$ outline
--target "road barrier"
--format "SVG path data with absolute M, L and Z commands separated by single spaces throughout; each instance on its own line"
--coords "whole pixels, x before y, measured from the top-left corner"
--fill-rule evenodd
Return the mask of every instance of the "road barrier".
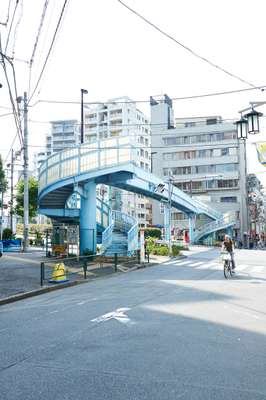
M 90 255 L 89 256 L 71 257 L 62 258 L 53 260 L 54 261 L 42 262 L 40 264 L 40 286 L 49 285 L 49 283 L 54 284 L 54 283 L 59 284 L 68 281 L 86 280 L 89 278 L 94 278 L 98 276 L 104 275 L 119 271 L 124 272 L 140 264 L 140 260 L 138 255 L 129 257 L 123 257 L 115 253 L 114 256 Z M 145 263 L 145 264 L 149 264 L 149 256 Z

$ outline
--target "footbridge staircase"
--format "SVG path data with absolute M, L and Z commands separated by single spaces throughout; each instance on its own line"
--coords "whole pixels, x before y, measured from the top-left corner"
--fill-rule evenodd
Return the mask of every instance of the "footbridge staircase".
M 41 165 L 39 179 L 39 188 L 38 199 L 39 213 L 46 215 L 54 220 L 70 223 L 78 222 L 80 229 L 80 248 L 81 254 L 87 249 L 96 252 L 97 231 L 102 233 L 102 251 L 111 253 L 116 248 L 131 255 L 138 247 L 138 225 L 135 219 L 118 211 L 111 211 L 108 205 L 96 197 L 96 187 L 99 183 L 133 192 L 161 202 L 167 202 L 169 198 L 168 187 L 162 179 L 138 167 L 135 161 L 137 149 L 132 146 L 128 137 L 119 137 L 84 144 L 52 155 Z M 223 215 L 216 210 L 199 201 L 192 198 L 174 186 L 171 191 L 171 206 L 187 214 L 190 222 L 190 238 L 193 243 L 207 235 L 218 230 L 233 226 L 235 222 L 233 216 Z M 204 214 L 211 222 L 198 229 L 194 229 L 196 216 Z M 69 199 L 76 194 L 80 200 L 78 207 L 69 206 Z M 118 246 L 122 239 L 124 246 Z

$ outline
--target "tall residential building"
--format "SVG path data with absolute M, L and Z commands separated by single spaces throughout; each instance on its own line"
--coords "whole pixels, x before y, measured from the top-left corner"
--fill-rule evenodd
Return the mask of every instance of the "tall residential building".
M 34 154 L 34 174 L 36 177 L 38 176 L 39 168 L 43 161 L 53 153 L 61 151 L 65 149 L 80 144 L 80 133 L 79 124 L 77 120 L 72 119 L 70 120 L 63 120 L 51 121 L 51 131 L 46 134 L 45 141 L 45 150 Z
M 137 153 L 136 164 L 145 170 L 150 171 L 151 167 L 150 136 L 150 126 L 148 118 L 139 110 L 136 107 L 135 103 L 128 97 L 121 97 L 109 100 L 104 104 L 98 105 L 95 107 L 89 107 L 84 109 L 84 132 L 85 142 L 91 143 L 97 140 L 113 137 L 122 136 L 130 137 L 132 146 L 137 147 Z M 136 217 L 140 226 L 145 226 L 151 221 L 150 202 L 143 196 L 112 188 L 109 193 L 113 209 L 121 210 L 127 214 Z
M 47 145 L 49 146 L 51 144 L 50 148 L 52 153 L 58 152 L 70 147 L 80 144 L 80 133 L 79 124 L 77 120 L 58 120 L 56 121 L 51 121 L 51 134 L 47 136 Z M 47 151 L 48 154 L 48 147 Z
M 215 116 L 192 118 L 174 118 L 171 98 L 165 95 L 158 100 L 151 97 L 151 146 L 156 149 L 152 154 L 152 164 L 154 173 L 167 181 L 170 176 L 173 184 L 191 196 L 200 200 L 221 212 L 233 211 L 238 222 L 234 228 L 234 237 L 243 240 L 248 230 L 247 203 L 246 178 L 246 165 L 245 144 L 238 141 L 235 124 L 223 121 L 221 117 Z M 188 221 L 186 215 L 176 210 L 172 210 L 172 226 L 182 230 L 188 229 Z M 163 224 L 163 207 L 153 203 L 153 224 Z M 208 222 L 203 217 L 198 223 Z

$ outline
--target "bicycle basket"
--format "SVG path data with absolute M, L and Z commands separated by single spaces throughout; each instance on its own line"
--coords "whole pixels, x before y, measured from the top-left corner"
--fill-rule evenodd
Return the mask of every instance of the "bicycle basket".
M 228 253 L 222 253 L 221 256 L 223 262 L 226 261 L 231 261 L 231 255 Z

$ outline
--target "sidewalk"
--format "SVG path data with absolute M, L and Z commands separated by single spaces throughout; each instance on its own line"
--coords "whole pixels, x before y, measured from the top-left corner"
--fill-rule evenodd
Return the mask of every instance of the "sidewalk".
M 5 253 L 0 260 L 0 300 L 8 297 L 25 293 L 41 289 L 40 282 L 40 266 L 41 262 L 45 262 L 45 271 L 47 279 L 50 275 L 54 264 L 63 260 L 51 258 L 46 258 L 45 253 L 41 248 L 31 248 L 29 252 L 25 253 Z M 96 279 L 100 277 L 107 276 L 114 273 L 114 263 L 112 262 L 108 264 L 88 263 L 87 274 L 87 280 Z M 82 268 L 77 269 L 70 266 L 65 266 L 68 272 L 67 276 L 69 285 L 79 281 L 85 282 Z M 133 269 L 135 269 L 140 266 L 135 264 L 128 264 L 130 265 L 118 264 L 117 271 L 125 273 Z M 150 263 L 155 264 L 161 263 L 167 261 L 170 257 L 156 256 L 151 256 Z M 59 285 L 51 284 L 48 279 L 44 281 L 44 287 L 59 287 Z

